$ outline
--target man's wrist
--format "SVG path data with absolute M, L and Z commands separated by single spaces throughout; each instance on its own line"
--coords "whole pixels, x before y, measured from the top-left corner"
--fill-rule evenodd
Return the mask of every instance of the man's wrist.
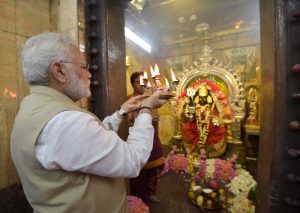
M 151 114 L 152 110 L 153 109 L 149 106 L 145 105 L 142 104 L 139 108 L 139 113 L 146 113 Z
M 138 109 L 140 110 L 144 109 L 148 109 L 148 110 L 152 111 L 152 108 L 148 106 L 142 106 Z
M 119 107 L 118 111 L 117 109 L 117 116 L 122 119 L 125 117 L 126 117 L 127 113 L 122 107 Z
M 146 108 L 150 110 L 152 110 L 152 107 L 151 107 L 144 103 L 142 103 L 139 108 L 139 109 L 143 109 Z

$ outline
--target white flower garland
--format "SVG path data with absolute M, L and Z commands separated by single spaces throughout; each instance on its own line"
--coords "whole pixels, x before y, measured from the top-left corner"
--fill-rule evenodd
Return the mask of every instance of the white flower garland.
M 215 169 L 215 159 L 207 159 L 206 162 L 207 163 L 206 166 L 206 178 L 211 179 L 214 177 Z
M 233 204 L 229 209 L 231 213 L 255 213 L 255 207 L 252 202 L 248 199 L 246 194 L 241 193 L 240 195 L 235 197 L 232 202 L 233 202 Z
M 256 181 L 253 178 L 249 172 L 244 169 L 240 168 L 237 172 L 237 176 L 235 176 L 232 180 L 227 186 L 230 191 L 236 196 L 237 196 L 241 193 L 244 192 L 248 194 L 248 193 L 251 189 L 257 185 Z
M 234 204 L 229 208 L 230 212 L 235 213 L 254 213 L 255 211 L 255 207 L 251 201 L 247 198 L 250 190 L 258 184 L 256 182 L 253 178 L 249 172 L 244 169 L 240 168 L 237 170 L 237 174 L 227 186 L 228 188 L 235 196 L 232 202 Z

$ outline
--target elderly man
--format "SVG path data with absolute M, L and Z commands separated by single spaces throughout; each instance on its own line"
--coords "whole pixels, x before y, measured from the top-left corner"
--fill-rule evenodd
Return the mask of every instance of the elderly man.
M 26 42 L 22 55 L 24 77 L 30 85 L 30 94 L 23 99 L 13 129 L 11 137 L 11 154 L 22 183 L 26 197 L 35 212 L 47 212 L 51 213 L 70 212 L 102 212 L 106 213 L 119 212 L 129 212 L 128 208 L 123 177 L 136 177 L 146 162 L 151 151 L 154 132 L 152 124 L 151 109 L 160 107 L 165 101 L 159 99 L 158 93 L 149 97 L 137 96 L 126 101 L 117 112 L 107 117 L 102 122 L 93 114 L 78 107 L 74 102 L 81 98 L 91 96 L 89 87 L 91 75 L 84 57 L 76 46 L 67 38 L 61 34 L 55 33 L 43 33 L 32 37 Z M 134 125 L 130 129 L 127 141 L 123 141 L 116 133 L 124 114 L 133 110 L 140 110 Z

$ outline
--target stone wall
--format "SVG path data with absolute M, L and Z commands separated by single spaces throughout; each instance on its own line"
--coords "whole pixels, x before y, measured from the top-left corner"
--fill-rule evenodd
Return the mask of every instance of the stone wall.
M 24 80 L 21 68 L 20 57 L 21 50 L 27 38 L 36 34 L 47 31 L 59 31 L 68 35 L 77 41 L 78 39 L 77 14 L 77 0 L 0 0 L 0 189 L 4 188 L 14 183 L 18 182 L 18 177 L 11 160 L 9 144 L 12 127 L 20 103 L 24 96 L 28 94 L 29 88 Z
M 16 113 L 17 113 L 19 105 L 22 99 L 28 92 L 28 87 L 24 81 L 20 63 L 20 51 L 26 39 L 31 36 L 40 32 L 49 31 L 50 26 L 49 1 L 47 0 L 30 0 L 26 1 L 16 0 L 0 0 L 0 125 L 0 172 L 1 176 L 0 181 L 0 188 L 2 188 L 18 181 L 18 179 L 10 157 L 9 143 L 10 135 Z

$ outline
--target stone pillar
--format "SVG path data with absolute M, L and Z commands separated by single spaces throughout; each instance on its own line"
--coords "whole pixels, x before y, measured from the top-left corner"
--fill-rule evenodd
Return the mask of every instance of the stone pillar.
M 126 99 L 126 89 L 125 42 L 124 27 L 125 23 L 124 18 L 124 12 L 127 1 L 121 0 L 95 0 L 91 1 L 86 1 L 86 31 L 87 41 L 86 50 L 88 54 L 89 63 L 91 64 L 92 80 L 92 84 L 91 111 L 97 115 L 101 119 L 117 110 L 117 109 Z M 128 130 L 125 127 L 120 129 L 120 135 L 125 139 Z
M 78 25 L 77 4 L 77 0 L 61 0 L 59 1 L 58 14 L 58 31 L 63 33 L 74 40 L 74 41 L 78 41 Z

